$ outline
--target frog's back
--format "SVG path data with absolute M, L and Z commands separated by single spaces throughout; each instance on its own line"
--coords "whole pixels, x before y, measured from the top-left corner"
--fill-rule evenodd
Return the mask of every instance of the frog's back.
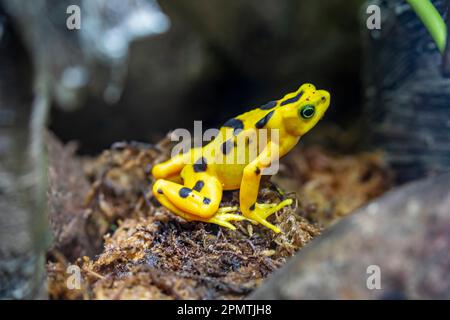
M 238 133 L 235 135 L 226 128 L 221 128 L 218 136 L 209 144 L 203 148 L 205 153 L 209 155 L 208 157 L 209 167 L 212 170 L 222 183 L 222 187 L 226 190 L 230 190 L 239 189 L 244 168 L 250 161 L 248 151 L 248 147 L 250 140 L 242 140 Z
M 261 119 L 265 117 L 270 111 L 266 111 L 261 109 L 253 109 L 229 120 L 224 123 L 220 130 L 219 134 L 211 143 L 204 147 L 208 154 L 212 154 L 211 164 L 211 168 L 222 182 L 222 185 L 225 190 L 230 190 L 239 189 L 244 169 L 249 162 L 257 156 L 258 136 L 257 122 L 262 123 Z

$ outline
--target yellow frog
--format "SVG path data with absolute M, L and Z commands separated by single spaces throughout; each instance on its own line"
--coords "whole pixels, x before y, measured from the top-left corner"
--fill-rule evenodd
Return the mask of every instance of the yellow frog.
M 302 135 L 308 132 L 323 116 L 330 104 L 330 94 L 324 90 L 318 90 L 311 84 L 302 84 L 297 91 L 287 94 L 281 99 L 269 102 L 258 108 L 226 121 L 215 138 L 205 146 L 189 150 L 153 167 L 152 174 L 156 180 L 153 186 L 153 193 L 159 202 L 174 213 L 188 221 L 200 221 L 217 224 L 234 230 L 235 228 L 229 221 L 249 220 L 254 223 L 260 223 L 279 234 L 280 229 L 266 220 L 271 214 L 292 203 L 292 199 L 287 199 L 279 203 L 257 203 L 257 199 L 261 176 L 274 162 L 287 153 L 296 145 Z M 238 207 L 219 207 L 223 190 L 235 190 L 240 189 L 239 199 L 241 215 L 234 213 Z M 265 136 L 260 133 L 272 132 Z

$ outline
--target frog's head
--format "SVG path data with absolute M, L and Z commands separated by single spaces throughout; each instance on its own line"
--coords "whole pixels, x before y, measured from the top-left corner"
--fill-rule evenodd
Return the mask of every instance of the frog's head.
M 330 94 L 324 90 L 316 90 L 315 86 L 311 84 L 303 84 L 296 92 L 288 94 L 284 98 L 280 100 L 279 104 L 282 108 L 283 122 L 287 132 L 295 136 L 302 136 L 315 126 L 320 119 L 321 119 L 328 108 L 330 103 Z

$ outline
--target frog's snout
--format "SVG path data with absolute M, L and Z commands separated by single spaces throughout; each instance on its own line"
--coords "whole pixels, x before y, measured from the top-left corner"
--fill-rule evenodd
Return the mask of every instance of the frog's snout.
M 316 107 L 320 117 L 321 119 L 328 108 L 330 104 L 331 96 L 329 92 L 325 90 L 319 90 L 317 91 L 318 99 Z
M 319 89 L 318 94 L 320 98 L 320 104 L 324 105 L 327 108 L 329 106 L 331 97 L 329 92 L 325 90 L 320 90 Z

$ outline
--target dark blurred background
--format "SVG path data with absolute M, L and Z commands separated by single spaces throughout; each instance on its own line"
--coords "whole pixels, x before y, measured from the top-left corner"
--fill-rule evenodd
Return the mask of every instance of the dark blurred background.
M 70 77 L 82 78 L 77 70 L 67 71 L 68 66 L 82 63 L 91 69 L 103 71 L 102 76 L 89 77 L 86 85 L 89 89 L 76 91 L 77 107 L 69 113 L 56 89 L 50 116 L 50 127 L 63 141 L 78 140 L 80 153 L 96 154 L 116 141 L 131 140 L 155 142 L 170 130 L 181 127 L 192 129 L 194 120 L 203 120 L 204 127 L 216 127 L 230 117 L 297 89 L 302 82 L 310 82 L 332 93 L 332 107 L 325 118 L 344 129 L 360 113 L 361 83 L 360 79 L 361 61 L 360 33 L 361 25 L 359 19 L 360 1 L 340 1 L 288 0 L 284 1 L 262 0 L 199 0 L 189 1 L 165 0 L 158 3 L 170 21 L 168 31 L 131 40 L 128 53 L 120 65 L 110 59 L 93 58 L 83 49 L 85 33 L 91 33 L 88 14 L 85 4 L 89 2 L 77 1 L 81 8 L 81 30 L 68 30 L 64 26 L 66 17 L 66 2 L 38 1 L 19 6 L 4 1 L 9 13 L 19 11 L 12 24 L 26 43 L 16 45 L 27 48 L 28 54 L 20 58 L 19 66 L 31 66 L 28 75 L 33 75 L 33 60 L 36 65 L 36 51 L 44 51 L 43 63 L 58 65 L 53 69 L 55 83 L 71 82 Z M 39 9 L 37 4 L 42 4 L 52 25 L 46 36 L 59 37 L 60 41 L 48 40 L 49 46 L 45 48 L 39 48 L 43 39 L 23 32 L 27 28 L 16 21 L 26 20 L 47 29 L 42 19 L 33 20 L 33 12 Z M 115 98 L 107 97 L 106 83 L 119 76 Z M 27 18 L 22 17 L 24 11 L 31 13 Z M 30 84 L 31 78 L 20 81 Z M 50 47 L 59 42 L 59 48 Z M 106 31 L 114 30 L 117 24 Z

